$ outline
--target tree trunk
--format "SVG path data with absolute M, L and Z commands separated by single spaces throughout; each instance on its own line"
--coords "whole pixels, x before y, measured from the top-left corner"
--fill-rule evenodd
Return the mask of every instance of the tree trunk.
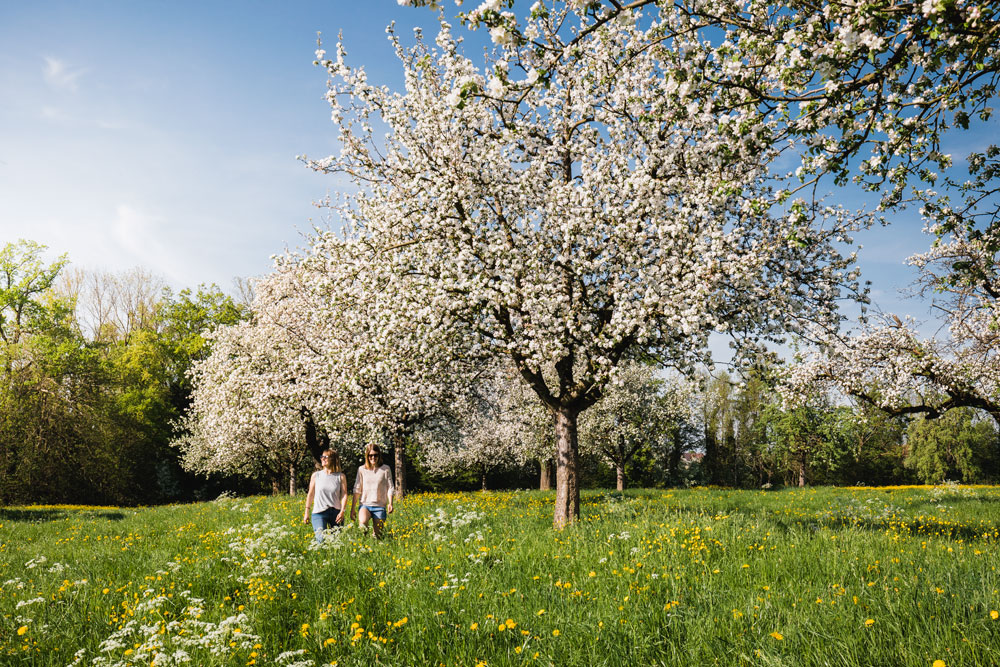
M 481 469 L 481 490 L 485 492 L 489 489 L 487 489 L 487 470 L 485 466 Z
M 295 463 L 289 463 L 289 496 L 296 496 L 297 486 L 297 469 Z
M 329 435 L 324 431 L 318 429 L 311 412 L 307 407 L 301 407 L 300 414 L 303 420 L 304 432 L 307 448 L 317 464 L 321 466 L 321 455 L 325 449 L 329 448 Z
M 682 439 L 681 428 L 679 423 L 673 433 L 673 446 L 670 452 L 669 461 L 669 479 L 674 486 L 680 483 L 681 475 Z
M 623 491 L 625 484 L 625 474 L 624 467 L 627 461 L 632 456 L 627 452 L 627 448 L 624 435 L 619 433 L 616 462 L 615 466 L 616 474 L 616 487 L 618 491 Z
M 577 468 L 578 448 L 578 431 L 577 426 L 579 410 L 574 408 L 560 407 L 555 414 L 557 447 L 556 466 L 556 494 L 553 525 L 557 529 L 561 529 L 579 518 L 580 499 Z
M 547 458 L 540 461 L 540 477 L 539 490 L 552 490 L 552 459 Z
M 404 432 L 396 431 L 393 436 L 394 462 L 395 499 L 400 499 L 404 497 L 406 493 L 406 459 L 405 454 L 406 440 Z
M 804 451 L 800 456 L 799 466 L 799 470 L 798 487 L 806 487 L 806 456 Z
M 548 491 L 552 490 L 552 459 L 544 459 L 538 462 L 538 467 L 541 468 L 541 474 L 538 479 L 538 489 L 541 491 Z

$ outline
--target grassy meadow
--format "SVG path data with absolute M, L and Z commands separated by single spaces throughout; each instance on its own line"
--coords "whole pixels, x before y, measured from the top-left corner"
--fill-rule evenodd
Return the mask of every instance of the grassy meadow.
M 321 548 L 313 547 L 311 527 L 301 523 L 303 498 L 259 497 L 140 509 L 52 507 L 0 508 L 0 664 L 5 665 L 449 665 L 992 665 L 1000 663 L 1000 487 L 945 487 L 921 487 L 744 491 L 708 489 L 584 493 L 581 522 L 559 533 L 551 530 L 552 495 L 543 491 L 412 495 L 399 503 L 388 524 L 388 538 L 378 544 L 352 527 L 329 537 Z

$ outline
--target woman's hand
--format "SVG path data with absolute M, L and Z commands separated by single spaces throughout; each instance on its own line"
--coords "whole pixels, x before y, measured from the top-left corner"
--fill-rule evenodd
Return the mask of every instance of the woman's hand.
M 308 523 L 310 518 L 308 514 L 305 514 L 303 518 L 303 523 Z
M 393 505 L 391 501 L 390 501 L 387 506 L 387 514 L 391 514 L 393 511 Z

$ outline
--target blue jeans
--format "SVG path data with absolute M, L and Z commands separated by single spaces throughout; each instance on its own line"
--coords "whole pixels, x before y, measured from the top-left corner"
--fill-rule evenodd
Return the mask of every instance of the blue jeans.
M 384 507 L 371 505 L 361 505 L 361 507 L 365 509 L 369 512 L 373 519 L 384 522 L 386 520 L 387 516 L 386 508 Z
M 315 535 L 315 538 L 318 543 L 322 543 L 324 530 L 334 527 L 341 527 L 343 524 L 343 519 L 339 522 L 335 521 L 337 516 L 341 510 L 338 508 L 329 508 L 318 513 L 314 512 L 311 516 L 311 520 Z

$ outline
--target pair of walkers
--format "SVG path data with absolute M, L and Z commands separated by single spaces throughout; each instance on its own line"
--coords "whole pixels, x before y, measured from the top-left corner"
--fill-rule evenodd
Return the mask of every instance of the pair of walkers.
M 394 486 L 390 468 L 383 464 L 381 447 L 370 443 L 365 450 L 364 465 L 359 467 L 353 491 L 351 519 L 357 518 L 362 529 L 366 529 L 370 520 L 373 525 L 374 536 L 380 539 L 386 518 L 393 510 L 392 502 Z M 317 542 L 322 542 L 323 531 L 329 528 L 343 526 L 347 500 L 347 483 L 339 455 L 333 449 L 326 449 L 321 456 L 322 468 L 311 475 L 303 522 L 307 523 L 311 520 Z

